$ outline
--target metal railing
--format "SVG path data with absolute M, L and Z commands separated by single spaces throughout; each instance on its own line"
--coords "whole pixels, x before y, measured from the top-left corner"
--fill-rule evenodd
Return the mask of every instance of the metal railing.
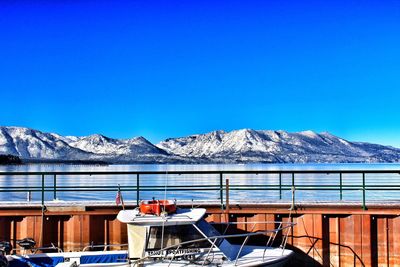
M 311 199 L 317 201 L 324 197 L 328 191 L 332 202 L 343 201 L 359 202 L 363 209 L 367 209 L 367 201 L 400 201 L 400 170 L 248 170 L 246 171 L 107 171 L 73 171 L 19 172 L 0 172 L 0 199 L 4 200 L 11 199 L 13 195 L 19 193 L 28 195 L 28 202 L 33 195 L 44 207 L 45 201 L 56 200 L 60 197 L 70 200 L 81 193 L 86 193 L 86 200 L 96 193 L 101 195 L 92 200 L 102 200 L 102 196 L 117 192 L 119 183 L 121 192 L 126 193 L 138 204 L 140 200 L 147 198 L 152 194 L 161 194 L 168 192 L 168 196 L 179 193 L 187 199 L 192 199 L 197 196 L 204 200 L 216 200 L 220 202 L 221 208 L 225 208 L 227 199 L 242 201 L 251 199 L 260 200 L 266 199 L 279 201 L 290 200 L 295 201 L 294 194 L 290 193 L 296 191 L 296 197 L 307 201 L 307 196 L 314 195 Z M 77 196 L 76 200 L 84 199 Z M 229 183 L 225 180 L 229 178 Z

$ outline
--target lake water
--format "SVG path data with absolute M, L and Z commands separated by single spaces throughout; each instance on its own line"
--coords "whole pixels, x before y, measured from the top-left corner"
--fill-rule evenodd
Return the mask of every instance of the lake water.
M 18 166 L 0 166 L 0 201 L 27 201 L 27 192 L 29 188 L 41 186 L 41 176 L 12 176 L 1 175 L 1 172 L 20 171 L 120 171 L 159 171 L 164 173 L 160 175 L 140 175 L 140 199 L 149 199 L 153 197 L 161 199 L 165 198 L 181 200 L 201 200 L 220 201 L 220 191 L 216 189 L 219 184 L 219 175 L 170 175 L 167 171 L 226 171 L 235 170 L 239 171 L 256 170 L 392 170 L 397 172 L 390 174 L 366 174 L 366 185 L 385 185 L 391 188 L 400 185 L 400 164 L 255 164 L 215 165 L 118 165 L 100 166 L 48 164 L 31 164 Z M 136 186 L 136 175 L 130 175 L 63 175 L 57 177 L 57 189 L 64 188 L 70 190 L 57 192 L 57 199 L 68 201 L 111 201 L 115 199 L 117 184 L 121 185 L 123 189 Z M 292 194 L 290 190 L 261 190 L 270 186 L 279 184 L 279 174 L 235 174 L 224 176 L 224 182 L 227 177 L 231 186 L 230 195 L 231 201 L 290 201 Z M 339 186 L 339 174 L 296 174 L 295 183 L 298 186 L 329 185 Z M 296 190 L 296 201 L 340 201 L 340 195 L 338 190 Z M 383 190 L 366 190 L 366 197 L 368 201 L 400 201 L 400 191 L 385 189 Z M 354 201 L 361 202 L 363 192 L 359 187 L 352 190 L 345 190 L 342 194 L 342 201 Z M 342 181 L 343 186 L 352 185 L 362 185 L 362 174 L 343 174 Z M 123 196 L 125 201 L 136 201 L 136 191 L 124 191 Z M 290 186 L 292 181 L 290 173 L 281 176 L 282 185 Z M 212 190 L 187 190 L 191 186 L 198 186 L 203 188 L 208 185 L 216 185 Z M 32 201 L 41 201 L 41 192 L 31 192 Z M 45 186 L 53 187 L 53 176 L 45 176 Z M 181 186 L 184 190 L 165 191 L 165 186 Z M 53 192 L 46 192 L 45 197 L 46 201 L 54 200 Z M 89 191 L 92 186 L 103 186 L 105 191 Z M 256 186 L 244 191 L 245 186 Z M 159 186 L 158 190 L 154 190 L 151 186 Z M 243 187 L 239 190 L 235 190 L 235 187 Z M 16 192 L 17 189 L 24 192 Z

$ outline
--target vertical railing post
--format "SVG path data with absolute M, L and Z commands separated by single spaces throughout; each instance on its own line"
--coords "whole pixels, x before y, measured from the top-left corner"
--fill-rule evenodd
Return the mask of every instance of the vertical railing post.
M 292 174 L 292 186 L 291 190 L 292 194 L 292 199 L 291 210 L 295 210 L 296 209 L 295 204 L 295 175 L 293 171 Z
M 43 247 L 44 233 L 44 219 L 45 207 L 44 203 L 45 193 L 45 176 L 46 175 L 42 174 L 42 179 L 41 196 L 41 228 L 40 239 L 39 243 L 41 247 Z
M 229 212 L 230 205 L 229 204 L 229 179 L 228 177 L 225 181 L 226 193 L 225 200 L 226 198 L 225 203 L 226 201 L 225 209 L 226 207 L 226 212 Z
M 137 173 L 136 182 L 136 197 L 137 201 L 136 201 L 137 206 L 139 206 L 140 192 L 140 180 L 139 173 Z
M 220 197 L 221 209 L 224 209 L 223 196 L 223 174 L 221 171 L 220 176 L 220 181 L 219 185 Z
M 42 183 L 41 188 L 41 200 L 42 210 L 44 210 L 44 200 L 45 192 L 44 194 L 45 190 L 44 192 L 45 186 L 45 179 L 44 181 L 45 175 L 43 174 L 42 173 L 41 180 L 42 178 L 41 185 Z
M 293 171 L 292 176 L 292 185 L 294 188 L 295 184 L 295 176 L 293 175 L 295 175 Z
M 57 181 L 56 174 L 54 174 L 53 179 L 53 200 L 56 200 L 57 198 Z
M 365 190 L 366 192 L 365 183 L 365 173 L 362 173 L 362 208 L 363 210 L 367 210 L 366 203 L 366 194 Z
M 342 187 L 343 183 L 342 185 L 342 173 L 340 173 L 340 178 L 339 176 L 340 180 L 340 198 L 341 202 L 343 198 L 343 194 L 342 189 L 343 191 Z
M 281 201 L 282 197 L 282 173 L 279 173 L 279 198 Z

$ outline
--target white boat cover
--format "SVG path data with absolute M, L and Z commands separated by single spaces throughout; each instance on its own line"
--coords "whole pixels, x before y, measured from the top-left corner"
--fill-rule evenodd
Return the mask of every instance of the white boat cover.
M 151 214 L 141 214 L 138 209 L 130 210 L 123 210 L 118 213 L 117 218 L 120 222 L 129 224 L 133 224 L 143 226 L 169 226 L 173 225 L 194 224 L 204 216 L 206 209 L 200 208 L 194 209 L 177 209 L 176 213 L 165 215 L 161 215 L 159 216 Z

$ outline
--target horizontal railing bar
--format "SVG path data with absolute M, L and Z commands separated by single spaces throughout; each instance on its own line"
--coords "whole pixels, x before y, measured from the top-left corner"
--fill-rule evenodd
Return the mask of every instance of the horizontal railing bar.
M 107 189 L 103 188 L 100 189 L 96 188 L 66 188 L 64 189 L 57 189 L 57 191 L 94 191 L 111 192 L 115 192 L 116 190 Z M 0 189 L 0 192 L 40 192 L 43 190 L 39 189 Z M 220 188 L 204 188 L 193 190 L 186 189 L 182 188 L 171 188 L 172 190 L 179 191 L 215 191 Z M 156 188 L 152 189 L 151 188 L 147 189 L 140 190 L 143 191 L 164 191 L 164 188 Z M 135 189 L 128 189 L 124 190 L 121 190 L 121 192 L 132 192 L 137 190 Z M 53 190 L 49 189 L 45 189 L 42 191 L 47 192 L 53 192 Z
M 110 190 L 116 190 L 119 188 L 122 190 L 129 189 L 146 188 L 150 189 L 157 188 L 163 189 L 168 188 L 188 188 L 192 189 L 199 188 L 215 188 L 220 189 L 220 185 L 187 185 L 151 186 L 138 186 L 140 187 L 132 186 L 103 186 L 99 185 L 93 186 L 78 186 L 57 186 L 56 189 L 69 188 L 107 188 Z M 253 188 L 253 187 L 257 189 L 262 188 L 270 188 L 275 190 L 280 188 L 283 189 L 290 189 L 293 187 L 290 184 L 281 186 L 277 185 L 252 185 L 230 186 L 229 188 L 233 190 Z M 341 187 L 338 185 L 296 185 L 295 188 L 316 188 L 314 189 L 323 188 L 335 188 L 339 189 L 352 188 L 362 188 L 361 184 L 357 185 L 346 185 Z M 42 189 L 41 186 L 10 186 L 4 187 L 3 185 L 0 189 L 7 189 L 11 188 L 20 189 Z M 400 188 L 400 184 L 395 185 L 389 184 L 384 185 L 380 184 L 381 185 L 365 185 L 365 188 L 388 188 L 386 187 L 395 188 Z M 48 185 L 42 188 L 49 189 L 54 190 L 54 186 Z M 222 187 L 225 189 L 225 186 Z
M 114 192 L 113 190 L 101 189 L 64 189 L 62 190 L 57 190 L 57 192 L 75 192 L 73 191 L 80 192 Z M 0 190 L 0 192 L 6 192 L 10 193 L 15 192 L 15 193 L 22 192 L 26 193 L 27 192 L 41 192 L 41 190 Z M 298 191 L 336 191 L 338 190 L 327 189 L 313 190 L 315 189 L 301 189 Z M 152 189 L 148 189 L 146 190 L 142 190 L 140 191 L 147 192 L 162 192 L 165 190 L 161 189 L 157 189 L 151 190 Z M 277 191 L 275 190 L 268 189 L 264 190 L 248 189 L 248 191 Z M 386 188 L 383 190 L 388 191 L 400 191 L 400 189 Z M 345 191 L 360 191 L 363 189 L 342 189 Z M 195 190 L 200 192 L 205 191 L 217 191 L 214 189 L 205 189 L 201 190 Z M 125 190 L 122 192 L 135 192 L 136 190 L 131 189 L 133 190 Z M 382 191 L 382 189 L 371 189 L 368 191 Z M 190 191 L 192 190 L 179 189 L 174 190 L 177 191 Z M 51 190 L 44 190 L 44 192 L 54 192 Z M 284 191 L 291 191 L 288 189 Z
M 191 189 L 210 189 L 220 189 L 220 186 L 216 185 L 203 185 L 187 185 L 183 186 L 175 185 L 168 186 L 142 186 L 138 187 L 134 186 L 74 186 L 56 186 L 57 190 L 66 189 L 74 189 L 78 188 L 85 189 L 108 189 L 109 191 L 113 191 L 118 190 L 118 187 L 122 191 L 128 190 L 147 189 L 172 189 L 176 188 Z M 294 189 L 315 189 L 315 190 L 328 188 L 331 189 L 352 189 L 356 188 L 377 189 L 387 188 L 400 189 L 400 185 L 367 185 L 364 187 L 361 185 L 347 185 L 341 187 L 337 185 L 296 185 Z M 269 185 L 265 186 L 255 185 L 247 185 L 245 186 L 230 186 L 229 190 L 265 189 L 269 189 L 274 190 L 282 189 L 291 190 L 293 186 L 289 185 Z M 22 186 L 9 186 L 5 187 L 0 187 L 0 190 L 6 189 L 25 190 L 41 190 L 43 187 L 35 186 L 30 187 Z M 42 189 L 54 191 L 54 186 L 46 186 Z M 221 188 L 226 189 L 226 187 L 224 186 Z
M 171 175 L 175 174 L 179 175 L 186 174 L 244 174 L 293 174 L 341 174 L 363 174 L 361 173 L 370 174 L 379 174 L 389 174 L 387 173 L 396 174 L 400 174 L 400 170 L 248 170 L 244 171 L 238 170 L 227 170 L 225 171 L 45 171 L 23 172 L 19 171 L 13 172 L 8 171 L 0 172 L 0 176 L 5 175 L 11 176 L 12 175 L 18 176 L 21 175 L 138 175 Z
M 340 187 L 339 185 L 302 185 L 298 184 L 300 185 L 295 185 L 295 188 L 307 187 L 311 188 L 321 188 L 328 187 L 341 188 L 362 187 L 362 184 L 356 185 L 348 185 Z M 250 187 L 265 188 L 270 187 L 275 189 L 276 188 L 292 188 L 292 185 L 287 184 L 285 185 L 280 186 L 278 185 L 263 185 L 252 186 L 254 185 L 239 186 L 233 187 L 229 186 L 229 189 L 238 188 L 246 188 Z M 400 185 L 394 185 L 389 184 L 385 185 L 366 185 L 365 188 L 378 187 L 399 187 L 400 189 Z
M 115 192 L 115 190 L 101 189 L 62 189 L 56 191 L 104 191 Z M 163 188 L 158 188 L 154 189 L 142 189 L 139 191 L 165 191 L 165 189 Z M 218 189 L 216 188 L 207 188 L 198 190 L 199 191 L 214 191 Z M 182 188 L 176 188 L 178 189 L 170 188 L 176 191 L 194 191 Z M 127 190 L 121 190 L 121 192 L 132 192 L 137 190 L 135 189 L 131 189 Z M 44 190 L 47 192 L 54 192 L 51 190 Z

